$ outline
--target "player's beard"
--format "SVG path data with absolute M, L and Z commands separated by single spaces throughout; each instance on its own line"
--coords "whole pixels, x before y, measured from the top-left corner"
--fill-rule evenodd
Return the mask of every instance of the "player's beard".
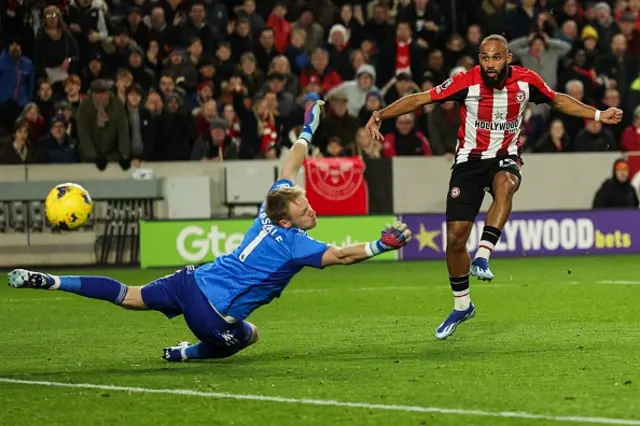
M 505 65 L 501 71 L 500 70 L 494 78 L 488 75 L 486 69 L 481 69 L 481 74 L 483 81 L 485 85 L 491 88 L 495 88 L 499 87 L 504 83 L 508 70 L 508 65 Z

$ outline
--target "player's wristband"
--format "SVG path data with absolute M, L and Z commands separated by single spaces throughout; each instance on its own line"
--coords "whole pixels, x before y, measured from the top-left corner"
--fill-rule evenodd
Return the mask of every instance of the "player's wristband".
M 381 254 L 386 252 L 390 250 L 390 248 L 382 243 L 380 240 L 376 240 L 369 243 L 365 245 L 365 251 L 368 257 L 373 257 Z
M 594 121 L 599 122 L 600 120 L 601 111 L 600 110 L 596 110 L 595 113 Z

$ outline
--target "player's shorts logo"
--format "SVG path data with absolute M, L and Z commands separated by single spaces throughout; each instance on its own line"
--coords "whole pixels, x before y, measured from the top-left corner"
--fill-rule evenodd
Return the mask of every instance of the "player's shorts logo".
M 450 194 L 451 198 L 455 198 L 459 197 L 460 193 L 460 189 L 457 187 L 453 187 L 450 192 Z
M 526 95 L 524 91 L 520 90 L 516 93 L 516 94 L 515 98 L 518 103 L 522 103 L 526 99 Z
M 354 160 L 347 158 L 340 159 L 340 161 L 319 158 L 307 163 L 306 178 L 309 184 L 313 186 L 318 193 L 328 200 L 337 201 L 348 199 L 353 196 L 363 183 L 364 175 L 364 164 L 356 162 Z

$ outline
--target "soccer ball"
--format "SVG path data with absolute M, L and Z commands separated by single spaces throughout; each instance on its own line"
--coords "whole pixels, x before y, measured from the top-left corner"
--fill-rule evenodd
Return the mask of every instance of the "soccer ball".
M 67 231 L 77 229 L 86 223 L 93 209 L 93 203 L 87 190 L 81 186 L 73 183 L 64 183 L 57 186 L 50 191 L 45 200 L 45 214 L 48 221 L 54 228 Z

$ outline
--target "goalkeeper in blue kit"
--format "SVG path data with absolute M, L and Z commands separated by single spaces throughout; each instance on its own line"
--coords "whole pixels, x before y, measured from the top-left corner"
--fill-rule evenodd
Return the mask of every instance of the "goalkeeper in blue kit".
M 201 359 L 226 358 L 258 341 L 258 328 L 245 319 L 255 310 L 280 295 L 293 277 L 305 266 L 321 269 L 328 266 L 353 264 L 402 247 L 411 240 L 411 231 L 403 224 L 384 228 L 380 239 L 368 243 L 352 245 L 340 248 L 311 238 L 306 231 L 315 227 L 318 221 L 316 214 L 306 198 L 304 190 L 293 185 L 308 150 L 308 145 L 319 123 L 323 101 L 316 101 L 306 110 L 303 131 L 290 151 L 278 179 L 270 189 L 257 217 L 245 235 L 241 244 L 233 253 L 217 257 L 215 261 L 199 267 L 189 266 L 141 287 L 128 286 L 112 278 L 96 276 L 59 276 L 20 269 L 8 273 L 10 287 L 66 291 L 86 297 L 108 301 L 126 309 L 159 311 L 169 318 L 182 315 L 199 342 L 194 344 L 183 342 L 178 345 L 164 348 L 163 359 L 174 362 Z

